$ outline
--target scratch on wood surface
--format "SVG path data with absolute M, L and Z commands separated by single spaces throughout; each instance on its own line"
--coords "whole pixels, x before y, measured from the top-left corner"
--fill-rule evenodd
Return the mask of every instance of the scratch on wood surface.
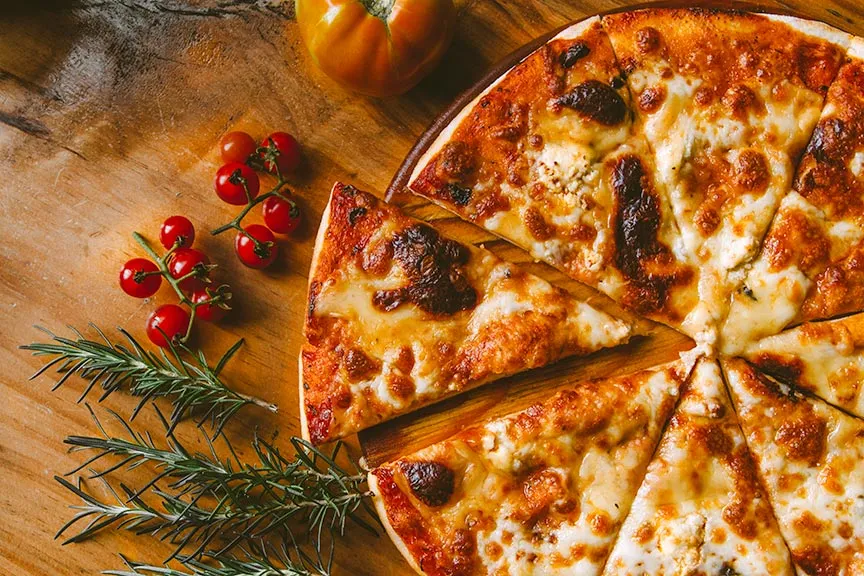
M 54 140 L 50 137 L 51 131 L 40 121 L 16 115 L 10 114 L 0 111 L 0 124 L 4 124 L 17 129 L 24 133 L 29 135 L 51 143 L 71 153 L 81 159 L 86 161 L 87 159 L 83 154 L 69 147 Z
M 221 18 L 235 16 L 242 16 L 248 13 L 268 13 L 281 18 L 294 19 L 294 3 L 277 0 L 247 0 L 217 1 L 205 2 L 203 6 L 191 6 L 183 1 L 155 0 L 121 0 L 117 2 L 107 2 L 100 0 L 88 1 L 82 0 L 53 7 L 54 10 L 83 10 L 99 8 L 113 8 L 120 6 L 130 10 L 148 12 L 154 14 L 174 14 L 179 16 L 200 17 L 212 17 Z

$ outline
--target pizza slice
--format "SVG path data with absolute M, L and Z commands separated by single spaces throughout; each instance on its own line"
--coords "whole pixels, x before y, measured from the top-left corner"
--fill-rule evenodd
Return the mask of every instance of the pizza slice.
M 520 412 L 464 431 L 451 438 L 371 471 L 369 481 L 379 515 L 392 539 L 413 568 L 426 576 L 497 574 L 522 575 L 599 574 L 639 486 L 668 416 L 672 412 L 687 370 L 681 361 L 659 368 L 609 380 L 589 381 Z
M 604 569 L 604 575 L 636 576 L 640 575 L 667 576 L 690 574 L 737 574 L 794 575 L 792 563 L 728 397 L 719 367 L 715 361 L 703 360 L 694 369 L 681 400 L 670 421 Z
M 748 346 L 741 355 L 762 371 L 782 382 L 813 393 L 830 403 L 856 415 L 864 418 L 864 314 L 833 321 L 807 323 L 776 335 L 767 337 Z
M 569 355 L 580 355 L 626 342 L 631 333 L 630 326 L 482 249 L 457 243 L 366 193 L 340 183 L 335 184 L 320 227 L 311 268 L 304 343 L 300 361 L 301 422 L 304 437 L 319 445 L 500 377 L 547 364 Z
M 864 435 L 864 422 L 817 399 L 804 396 L 758 372 L 742 359 L 724 360 L 724 370 L 745 436 L 765 484 L 782 533 L 788 545 L 799 573 L 815 576 L 831 575 L 850 576 L 864 573 Z
M 790 189 L 795 165 L 818 120 L 827 89 L 839 69 L 850 36 L 821 23 L 780 16 L 711 9 L 646 9 L 604 16 L 602 21 L 628 82 L 637 116 L 635 133 L 644 135 L 654 153 L 658 179 L 666 185 L 673 211 L 687 250 L 701 267 L 699 291 L 716 323 L 725 317 L 729 295 L 741 282 L 737 269 L 755 256 L 780 201 Z
M 831 317 L 864 309 L 864 139 L 864 40 L 857 38 L 852 41 L 847 60 L 829 90 L 824 110 L 797 171 L 793 192 L 784 199 L 764 243 L 762 252 L 749 271 L 740 289 L 734 294 L 728 318 L 723 326 L 724 346 L 730 352 L 736 352 L 753 340 L 779 331 L 788 324 Z
M 697 273 L 688 261 L 663 189 L 654 181 L 650 153 L 643 139 L 631 135 L 632 115 L 629 96 L 609 42 L 597 16 L 571 26 L 509 70 L 474 99 L 444 129 L 416 165 L 409 185 L 411 190 L 525 249 L 535 258 L 555 266 L 573 278 L 602 291 L 633 312 L 680 328 L 693 337 L 706 329 L 698 312 Z

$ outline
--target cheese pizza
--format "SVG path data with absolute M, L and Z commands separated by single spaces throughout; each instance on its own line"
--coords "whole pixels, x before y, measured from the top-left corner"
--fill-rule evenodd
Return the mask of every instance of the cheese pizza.
M 826 25 L 787 17 L 701 9 L 648 9 L 603 16 L 603 23 L 630 88 L 637 117 L 637 133 L 644 134 L 655 154 L 656 178 L 664 182 L 686 247 L 701 266 L 700 293 L 715 323 L 725 316 L 729 296 L 741 280 L 735 270 L 755 256 L 776 208 L 791 186 L 795 163 L 818 120 L 826 91 L 840 67 L 849 36 Z
M 864 573 L 864 440 L 864 421 L 849 415 L 819 400 L 804 396 L 758 372 L 741 359 L 724 360 L 724 369 L 743 430 L 766 486 L 780 527 L 799 572 L 813 576 L 831 575 L 850 576 Z
M 760 574 L 777 576 L 794 574 L 790 557 L 731 405 L 717 363 L 704 359 L 695 368 L 681 400 L 668 425 L 603 572 L 604 576 L 667 576 L 691 574 Z
M 731 309 L 723 328 L 724 349 L 733 353 L 739 351 L 751 341 L 777 332 L 790 323 L 826 318 L 864 309 L 864 165 L 864 41 L 856 38 L 849 49 L 849 59 L 830 88 L 824 110 L 798 169 L 793 192 L 785 198 L 766 238 L 759 258 L 753 265 L 739 291 L 734 294 Z
M 662 186 L 655 178 L 650 152 L 644 140 L 631 134 L 632 116 L 629 94 L 599 18 L 592 18 L 566 29 L 503 75 L 465 107 L 442 132 L 417 164 L 410 183 L 410 189 L 527 250 L 534 257 L 555 266 L 577 280 L 597 288 L 636 313 L 676 326 L 695 337 L 706 329 L 698 308 L 698 271 L 689 263 Z
M 743 352 L 742 356 L 762 371 L 785 383 L 810 392 L 833 404 L 858 416 L 864 417 L 864 315 L 857 315 L 833 321 L 807 323 L 779 334 L 767 337 L 748 346 Z
M 318 444 L 354 433 L 373 424 L 503 376 L 543 365 L 569 355 L 583 354 L 625 342 L 632 332 L 628 324 L 612 317 L 483 250 L 445 238 L 429 226 L 412 219 L 369 194 L 338 183 L 334 187 L 319 232 L 311 268 L 305 332 L 307 342 L 301 350 L 300 368 L 301 420 L 304 437 Z
M 626 515 L 688 370 L 680 361 L 657 369 L 609 380 L 587 382 L 518 413 L 459 433 L 454 437 L 373 470 L 368 477 L 380 518 L 407 560 L 419 572 L 428 576 L 490 574 L 600 574 L 621 522 Z

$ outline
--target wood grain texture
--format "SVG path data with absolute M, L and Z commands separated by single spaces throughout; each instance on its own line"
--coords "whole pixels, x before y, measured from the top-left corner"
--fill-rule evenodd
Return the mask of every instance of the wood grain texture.
M 0 259 L 0 467 L 5 485 L 0 495 L 0 574 L 93 574 L 122 565 L 116 553 L 158 563 L 169 548 L 128 534 L 106 533 L 86 543 L 63 548 L 52 537 L 76 502 L 51 479 L 82 460 L 66 454 L 62 441 L 66 435 L 95 432 L 83 408 L 74 403 L 83 386 L 77 381 L 52 394 L 48 379 L 25 381 L 40 363 L 16 348 L 39 337 L 33 323 L 61 331 L 66 323 L 82 328 L 90 320 L 107 329 L 121 324 L 142 337 L 145 318 L 158 304 L 173 299 L 167 286 L 147 302 L 128 298 L 116 287 L 116 275 L 123 261 L 139 253 L 129 235 L 135 229 L 154 239 L 161 219 L 178 212 L 190 216 L 201 232 L 228 220 L 234 213 L 212 194 L 212 177 L 218 165 L 215 144 L 226 129 L 243 129 L 261 137 L 273 129 L 293 132 L 304 145 L 305 163 L 294 185 L 308 219 L 297 240 L 282 243 L 278 264 L 265 274 L 246 270 L 233 255 L 233 238 L 200 234 L 200 243 L 235 290 L 236 311 L 224 323 L 198 331 L 198 343 L 214 357 L 243 335 L 248 342 L 224 374 L 237 389 L 279 404 L 276 416 L 247 409 L 227 431 L 241 445 L 255 426 L 265 435 L 298 433 L 296 363 L 314 231 L 334 180 L 345 180 L 381 195 L 410 148 L 434 117 L 500 59 L 533 38 L 585 15 L 628 5 L 614 0 L 527 2 L 512 0 L 460 1 L 460 22 L 454 44 L 437 71 L 404 97 L 376 101 L 345 92 L 314 68 L 300 41 L 290 6 L 276 2 L 225 2 L 213 0 L 148 0 L 47 2 L 38 0 L 3 9 L 0 19 Z M 403 433 L 419 444 L 437 439 L 442 421 L 470 424 L 476 417 L 528 403 L 548 390 L 613 367 L 618 372 L 638 362 L 661 362 L 688 344 L 685 338 L 658 327 L 628 348 L 556 366 L 488 387 L 441 407 L 370 433 L 366 439 L 379 458 L 389 453 L 386 438 Z M 409 571 L 391 543 L 354 530 L 346 537 L 337 556 L 338 574 L 401 574 Z M 507 259 L 526 262 L 525 253 L 418 200 L 408 200 L 410 213 L 436 222 L 445 233 L 489 247 Z M 860 34 L 863 8 L 853 0 L 814 2 L 796 1 L 770 3 Z M 611 311 L 614 304 L 547 267 L 528 262 L 530 269 Z M 105 404 L 127 415 L 135 400 L 118 395 Z M 192 448 L 204 448 L 191 426 L 179 432 Z M 155 417 L 142 412 L 141 425 L 155 427 Z

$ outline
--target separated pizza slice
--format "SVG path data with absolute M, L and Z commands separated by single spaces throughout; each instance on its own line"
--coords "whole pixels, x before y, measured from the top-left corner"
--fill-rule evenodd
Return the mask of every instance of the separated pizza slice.
M 735 574 L 794 575 L 792 563 L 733 410 L 716 361 L 702 359 L 694 370 L 651 463 L 604 570 L 604 575 L 639 576 L 669 576 L 691 574 Z
M 724 349 L 731 353 L 739 352 L 751 341 L 777 332 L 790 323 L 827 318 L 864 309 L 864 148 L 864 40 L 856 37 L 850 47 L 847 60 L 829 90 L 824 109 L 797 172 L 793 192 L 784 199 L 764 243 L 760 256 L 749 271 L 740 289 L 734 293 L 728 318 L 723 327 Z
M 393 206 L 378 201 L 373 195 L 336 183 L 320 226 L 311 269 L 304 343 L 300 361 L 301 422 L 304 437 L 317 444 L 338 438 L 497 378 L 554 362 L 564 356 L 584 354 L 626 342 L 631 333 L 630 326 L 482 249 L 467 246 L 444 237 L 428 225 L 409 218 Z
M 672 411 L 688 370 L 681 361 L 655 369 L 613 379 L 587 382 L 518 413 L 462 432 L 456 436 L 371 471 L 369 481 L 379 515 L 392 539 L 413 568 L 426 576 L 599 574 L 639 486 L 666 421 Z
M 636 132 L 645 136 L 654 153 L 658 179 L 666 185 L 675 217 L 688 251 L 700 265 L 700 294 L 716 323 L 725 318 L 729 294 L 737 288 L 741 278 L 733 272 L 755 256 L 778 205 L 790 189 L 796 163 L 817 123 L 826 93 L 839 68 L 850 36 L 821 23 L 780 16 L 696 8 L 692 9 L 647 9 L 604 16 L 602 21 L 627 80 L 637 113 Z
M 705 330 L 703 318 L 693 311 L 699 305 L 697 271 L 689 264 L 664 191 L 654 179 L 649 149 L 643 139 L 632 137 L 630 100 L 611 47 L 597 16 L 571 26 L 505 73 L 462 110 L 440 134 L 417 164 L 410 182 L 410 189 L 521 247 L 537 259 L 557 267 L 575 279 L 600 290 L 634 312 L 677 327 L 694 336 Z
M 820 400 L 804 396 L 762 374 L 741 359 L 727 359 L 722 363 L 744 433 L 766 487 L 781 530 L 800 573 L 816 576 L 828 575 L 849 576 L 864 574 L 864 436 L 864 422 Z
M 864 313 L 838 320 L 808 323 L 750 344 L 741 355 L 761 370 L 782 382 L 810 392 L 832 404 L 864 418 Z

